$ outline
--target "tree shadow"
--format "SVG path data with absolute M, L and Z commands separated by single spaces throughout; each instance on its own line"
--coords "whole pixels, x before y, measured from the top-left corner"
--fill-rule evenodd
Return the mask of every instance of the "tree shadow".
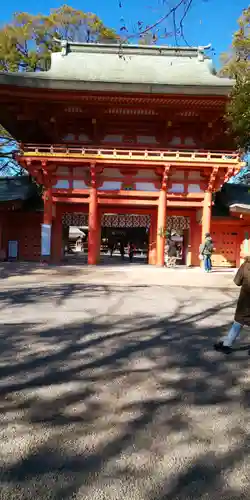
M 0 483 L 6 499 L 31 499 L 35 494 L 38 499 L 80 499 L 111 498 L 163 500 L 249 498 L 249 487 L 245 480 L 245 464 L 248 458 L 249 428 L 249 391 L 243 388 L 249 373 L 249 356 L 242 348 L 227 358 L 212 350 L 212 344 L 228 327 L 227 322 L 216 322 L 215 318 L 228 316 L 235 302 L 228 297 L 217 305 L 184 315 L 184 304 L 194 304 L 198 297 L 191 296 L 179 301 L 172 313 L 165 317 L 158 317 L 148 313 L 128 315 L 117 304 L 124 299 L 115 286 L 103 291 L 109 301 L 114 294 L 117 300 L 104 314 L 95 315 L 84 322 L 73 322 L 53 327 L 35 323 L 16 323 L 1 325 L 0 406 L 1 415 L 0 428 L 2 470 Z M 94 286 L 92 290 L 87 286 L 84 293 L 98 297 L 102 288 Z M 49 292 L 60 306 L 64 306 L 55 289 Z M 29 293 L 28 298 L 17 296 L 14 301 L 31 301 Z M 77 288 L 66 288 L 68 295 L 78 293 Z M 134 288 L 135 295 L 141 289 Z M 39 294 L 33 301 L 39 301 Z
M 85 283 L 76 283 L 73 282 L 69 283 L 61 283 L 48 286 L 44 285 L 28 286 L 21 288 L 14 288 L 10 293 L 9 289 L 0 290 L 0 310 L 10 306 L 24 306 L 30 304 L 38 305 L 44 302 L 45 304 L 49 300 L 55 306 L 61 306 L 67 299 L 71 297 L 84 294 L 85 299 L 92 297 L 109 296 L 115 292 L 116 295 L 120 295 L 124 293 L 123 287 L 119 286 L 110 286 L 105 284 Z M 144 288 L 143 285 L 130 286 L 131 290 L 135 289 Z
M 46 263 L 47 262 L 18 261 L 0 262 L 0 278 L 3 284 L 11 278 L 17 278 L 19 279 L 33 277 L 38 279 L 43 277 L 52 279 L 65 277 L 66 278 L 77 277 L 80 271 L 83 277 L 88 276 L 93 273 L 91 266 L 86 265 L 88 261 L 77 258 L 65 258 L 65 260 L 58 264 Z M 111 276 L 115 275 L 117 271 L 117 267 L 123 265 L 123 261 L 115 261 L 115 265 L 106 258 L 103 258 L 101 264 L 95 268 L 105 268 L 109 269 L 109 273 Z M 128 263 L 126 262 L 124 267 L 128 268 Z M 107 269 L 105 274 L 107 277 Z

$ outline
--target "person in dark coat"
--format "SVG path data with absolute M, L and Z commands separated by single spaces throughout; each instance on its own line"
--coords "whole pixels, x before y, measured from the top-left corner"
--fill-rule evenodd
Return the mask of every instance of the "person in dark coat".
M 129 244 L 128 250 L 129 258 L 130 262 L 132 262 L 134 254 L 135 248 L 134 244 L 131 241 Z
M 224 337 L 221 341 L 214 345 L 215 350 L 223 352 L 228 354 L 232 351 L 232 347 L 237 338 L 242 330 L 243 326 L 250 326 L 250 255 L 245 257 L 244 262 L 239 269 L 234 279 L 234 283 L 241 288 L 240 294 L 238 300 L 235 313 L 234 321 L 226 337 Z
M 120 253 L 122 260 L 124 260 L 125 250 L 123 241 L 121 241 L 120 244 Z
M 212 268 L 212 263 L 211 259 L 214 248 L 213 247 L 213 242 L 210 233 L 206 233 L 204 243 L 200 245 L 199 253 L 201 255 L 204 262 L 204 268 L 205 272 L 211 272 Z
M 111 241 L 110 243 L 109 241 L 109 246 L 110 256 L 112 259 L 113 253 L 115 250 L 115 246 L 116 248 L 115 242 Z

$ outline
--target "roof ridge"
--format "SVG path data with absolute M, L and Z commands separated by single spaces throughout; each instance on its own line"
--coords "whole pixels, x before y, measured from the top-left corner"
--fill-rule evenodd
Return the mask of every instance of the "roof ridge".
M 103 53 L 107 52 L 112 53 L 117 52 L 123 54 L 127 53 L 130 54 L 141 54 L 160 55 L 167 55 L 171 54 L 176 56 L 181 55 L 191 57 L 196 57 L 204 59 L 205 55 L 205 52 L 211 48 L 211 44 L 203 46 L 187 46 L 153 45 L 127 44 L 115 43 L 96 43 L 74 42 L 67 40 L 62 40 L 55 38 L 53 40 L 61 46 L 61 52 L 64 56 L 71 52 L 96 52 Z

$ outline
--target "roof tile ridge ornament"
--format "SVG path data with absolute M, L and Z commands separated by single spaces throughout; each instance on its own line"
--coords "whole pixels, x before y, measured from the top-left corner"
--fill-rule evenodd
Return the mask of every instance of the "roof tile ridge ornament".
M 63 57 L 67 55 L 68 53 L 68 47 L 69 43 L 68 40 L 58 39 L 54 37 L 53 39 L 56 43 L 60 44 L 61 48 L 61 56 Z
M 203 62 L 205 58 L 205 51 L 211 49 L 212 44 L 211 43 L 205 46 L 198 46 L 197 50 L 198 60 L 198 61 Z

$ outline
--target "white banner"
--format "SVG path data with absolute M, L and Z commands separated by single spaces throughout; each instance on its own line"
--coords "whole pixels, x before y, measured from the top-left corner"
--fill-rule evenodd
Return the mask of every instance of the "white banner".
M 50 256 L 51 252 L 51 225 L 49 224 L 42 224 L 41 227 L 41 256 Z

